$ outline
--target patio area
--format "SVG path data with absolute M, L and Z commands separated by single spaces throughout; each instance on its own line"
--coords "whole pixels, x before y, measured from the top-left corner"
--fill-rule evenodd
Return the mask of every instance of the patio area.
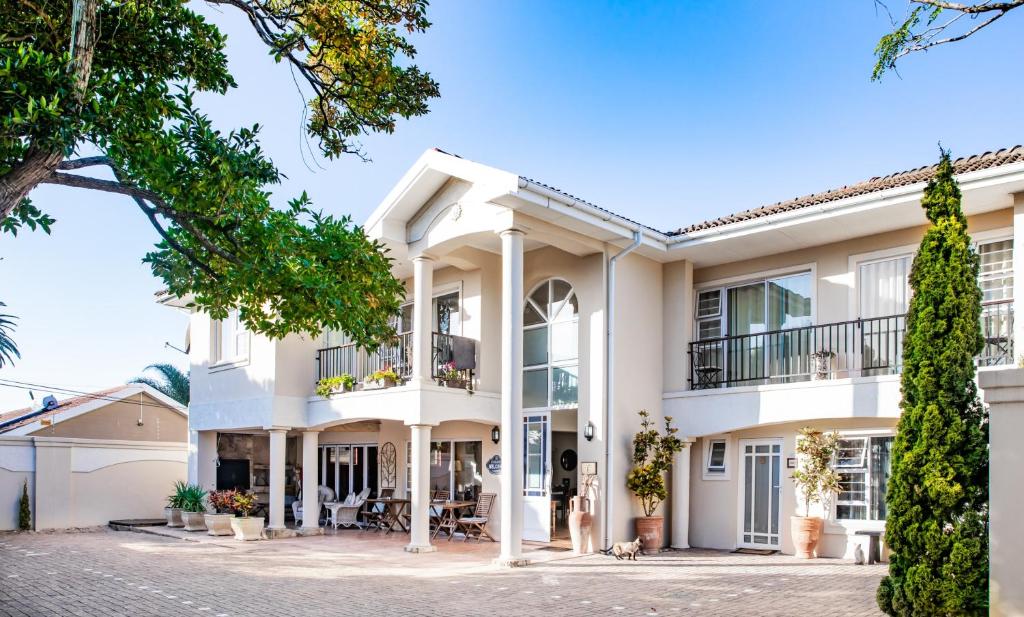
M 437 554 L 409 554 L 401 550 L 402 537 L 385 538 L 353 533 L 246 543 L 191 534 L 195 542 L 148 534 L 98 530 L 84 533 L 0 534 L 0 616 L 131 615 L 204 615 L 214 617 L 345 614 L 404 615 L 732 615 L 790 615 L 823 613 L 844 616 L 879 615 L 873 595 L 885 566 L 858 566 L 834 558 L 805 561 L 786 556 L 755 556 L 694 549 L 641 557 L 635 563 L 601 555 L 561 558 L 566 553 L 531 551 L 531 558 L 546 553 L 555 557 L 520 569 L 501 569 L 488 565 L 495 544 L 440 543 Z

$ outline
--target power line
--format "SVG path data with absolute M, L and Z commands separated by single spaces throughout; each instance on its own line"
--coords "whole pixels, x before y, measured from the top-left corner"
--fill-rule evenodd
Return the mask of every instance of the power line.
M 42 390 L 52 392 L 63 395 L 71 395 L 77 398 L 83 398 L 111 402 L 119 402 L 124 401 L 124 397 L 120 398 L 109 395 L 103 395 L 75 390 L 58 386 L 17 381 L 0 378 L 0 387 L 7 387 L 28 390 Z M 166 408 L 165 404 L 151 403 L 144 401 L 140 401 L 131 403 L 154 408 Z M 126 387 L 130 387 L 134 384 L 126 384 Z M 59 406 L 55 409 L 60 410 Z

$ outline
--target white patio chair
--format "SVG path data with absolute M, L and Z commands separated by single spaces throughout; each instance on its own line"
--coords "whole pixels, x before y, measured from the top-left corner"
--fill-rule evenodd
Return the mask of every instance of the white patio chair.
M 321 484 L 318 489 L 317 525 L 319 525 L 320 513 L 323 509 L 323 505 L 325 501 L 333 501 L 335 497 L 334 490 Z M 300 525 L 303 519 L 302 495 L 300 491 L 298 498 L 292 504 L 293 517 L 296 527 Z
M 350 494 L 343 503 L 337 506 L 330 508 L 331 514 L 331 518 L 330 522 L 336 530 L 339 526 L 346 527 L 359 527 L 358 515 L 371 491 L 371 488 L 364 488 L 358 495 Z

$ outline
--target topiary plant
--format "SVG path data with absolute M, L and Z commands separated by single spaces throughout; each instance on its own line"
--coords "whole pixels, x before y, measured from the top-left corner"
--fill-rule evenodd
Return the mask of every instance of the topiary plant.
M 633 457 L 634 468 L 627 475 L 627 488 L 639 498 L 646 516 L 653 516 L 661 502 L 667 498 L 667 490 L 663 474 L 671 467 L 673 456 L 684 448 L 685 444 L 676 436 L 677 430 L 671 426 L 672 417 L 665 417 L 665 434 L 659 433 L 646 410 L 641 410 L 639 414 L 641 418 L 641 430 L 634 436 L 633 443 L 634 448 Z
M 924 191 L 922 203 L 930 223 L 913 263 L 909 282 L 913 290 L 903 348 L 901 416 L 892 450 L 892 470 L 886 494 L 887 515 L 885 541 L 890 550 L 889 575 L 882 580 L 877 593 L 878 606 L 889 615 L 988 615 L 989 564 L 988 559 L 988 416 L 977 395 L 974 358 L 984 347 L 980 324 L 981 294 L 978 284 L 979 259 L 971 244 L 949 153 L 943 150 L 937 172 Z
M 31 529 L 31 519 L 30 500 L 28 492 L 27 479 L 23 485 L 23 491 L 19 503 L 19 516 L 18 529 L 26 531 Z
M 840 492 L 840 476 L 833 468 L 833 462 L 840 436 L 836 431 L 826 434 L 806 426 L 800 432 L 796 445 L 796 451 L 799 456 L 799 467 L 791 474 L 797 489 L 803 498 L 805 507 L 805 517 L 810 517 L 810 505 L 821 502 L 826 518 L 830 512 L 832 498 Z

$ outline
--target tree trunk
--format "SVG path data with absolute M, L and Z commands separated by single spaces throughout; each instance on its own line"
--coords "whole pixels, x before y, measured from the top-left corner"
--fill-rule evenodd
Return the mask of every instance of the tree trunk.
M 72 10 L 70 55 L 71 63 L 68 69 L 75 77 L 74 101 L 66 113 L 77 114 L 88 86 L 95 47 L 97 27 L 97 0 L 74 0 Z M 19 203 L 45 178 L 51 175 L 64 157 L 64 153 L 59 150 L 41 150 L 30 146 L 24 159 L 14 165 L 8 173 L 0 177 L 0 220 L 6 218 Z

